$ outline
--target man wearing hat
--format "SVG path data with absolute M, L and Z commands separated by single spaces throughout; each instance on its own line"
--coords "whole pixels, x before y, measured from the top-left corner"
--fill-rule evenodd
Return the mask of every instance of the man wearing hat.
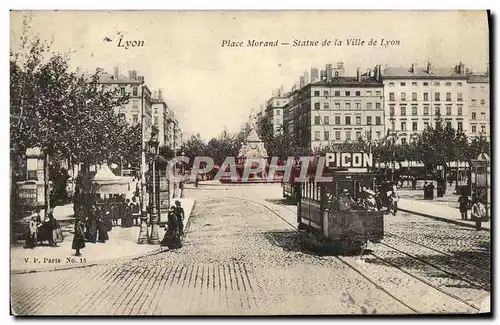
M 341 211 L 347 211 L 352 210 L 353 202 L 348 189 L 346 188 L 344 188 L 339 196 L 339 204 L 340 202 L 339 209 Z
M 181 206 L 181 202 L 178 200 L 175 201 L 175 206 L 174 213 L 178 220 L 180 233 L 182 235 L 185 233 L 183 232 L 184 226 L 183 221 L 185 217 L 185 214 L 183 209 Z

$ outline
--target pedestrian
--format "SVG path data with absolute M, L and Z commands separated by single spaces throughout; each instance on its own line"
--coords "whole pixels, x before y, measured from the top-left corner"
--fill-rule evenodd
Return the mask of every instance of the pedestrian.
M 140 208 L 139 204 L 136 199 L 136 195 L 132 198 L 132 202 L 130 204 L 132 212 L 132 216 L 134 225 L 139 225 L 140 212 Z
M 184 182 L 183 180 L 180 180 L 179 183 L 180 196 L 178 197 L 183 198 Z
M 417 180 L 415 176 L 412 176 L 411 180 L 412 186 L 412 190 L 416 190 L 417 182 Z
M 57 247 L 57 243 L 59 243 L 63 241 L 63 235 L 62 230 L 58 221 L 54 218 L 52 208 L 49 212 L 48 216 L 52 231 L 52 245 Z
M 182 247 L 180 236 L 180 230 L 179 225 L 180 227 L 179 221 L 175 213 L 176 206 L 171 206 L 169 210 L 167 224 L 165 228 L 165 235 L 160 244 L 162 246 L 166 246 L 170 248 L 170 249 L 174 249 Z
M 87 241 L 94 243 L 96 242 L 97 238 L 97 213 L 98 215 L 97 207 L 93 204 L 87 217 L 87 224 L 85 238 L 86 236 Z
M 195 187 L 198 188 L 199 184 L 199 177 L 200 176 L 196 175 L 195 182 Z
M 103 208 L 103 219 L 105 227 L 108 232 L 112 230 L 113 226 L 113 210 L 114 204 L 109 208 Z
M 108 232 L 104 218 L 104 214 L 105 212 L 100 209 L 98 211 L 97 221 L 98 241 L 101 243 L 105 243 L 106 240 L 109 240 Z
M 125 209 L 124 214 L 122 218 L 122 222 L 121 226 L 125 228 L 128 228 L 133 226 L 133 222 L 132 209 L 130 199 L 126 199 L 124 207 Z
M 180 235 L 182 236 L 184 233 L 184 226 L 183 222 L 185 217 L 185 214 L 183 209 L 181 206 L 181 202 L 178 200 L 175 201 L 174 213 L 177 218 L 179 223 L 179 227 Z
M 426 181 L 425 180 L 423 188 L 424 196 L 424 200 L 428 200 L 429 199 L 428 190 L 429 189 L 428 186 L 428 182 Z
M 33 249 L 37 244 L 37 231 L 38 233 L 37 220 L 36 215 L 33 215 L 30 220 L 29 225 L 28 231 L 26 236 L 24 248 L 31 248 Z
M 464 193 L 462 193 L 458 200 L 459 204 L 459 208 L 461 215 L 461 219 L 463 220 L 467 220 L 467 211 L 469 207 L 470 202 L 469 201 L 468 196 L 464 195 Z
M 429 189 L 428 190 L 429 200 L 433 200 L 434 198 L 434 190 L 435 186 L 434 186 L 433 182 L 430 182 L 429 186 L 428 187 Z
M 85 246 L 84 222 L 81 218 L 80 218 L 76 218 L 75 221 L 75 228 L 73 240 L 72 245 L 72 249 L 76 249 L 75 256 L 81 256 L 80 249 L 84 248 Z
M 473 198 L 473 201 L 471 213 L 471 220 L 475 221 L 475 225 L 477 230 L 481 230 L 481 223 L 482 221 L 486 221 L 486 211 L 484 206 L 477 198 Z

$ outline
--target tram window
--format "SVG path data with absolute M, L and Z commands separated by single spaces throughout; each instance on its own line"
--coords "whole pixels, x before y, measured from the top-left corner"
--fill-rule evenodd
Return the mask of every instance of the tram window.
M 336 181 L 331 183 L 323 185 L 324 191 L 323 190 L 324 196 L 323 201 L 326 206 L 326 207 L 332 211 L 338 211 L 339 209 L 339 204 L 337 192 L 337 185 Z

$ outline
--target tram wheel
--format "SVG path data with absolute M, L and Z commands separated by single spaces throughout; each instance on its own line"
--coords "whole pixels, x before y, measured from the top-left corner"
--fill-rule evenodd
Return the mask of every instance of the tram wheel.
M 366 241 L 361 240 L 357 239 L 347 238 L 349 239 L 344 239 L 340 241 L 340 247 L 343 253 L 348 254 L 353 254 L 358 255 L 362 253 L 366 245 Z

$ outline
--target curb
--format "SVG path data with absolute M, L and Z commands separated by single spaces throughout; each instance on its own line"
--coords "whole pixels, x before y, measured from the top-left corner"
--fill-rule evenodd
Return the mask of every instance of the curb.
M 405 209 L 401 208 L 398 208 L 399 211 L 401 211 L 429 218 L 436 220 L 454 224 L 475 229 L 475 225 L 473 224 L 466 223 L 456 220 L 451 220 L 446 218 L 440 217 L 435 216 L 423 213 Z M 481 227 L 481 230 L 487 231 L 491 231 L 490 230 L 489 228 Z
M 106 259 L 87 264 L 49 267 L 30 270 L 11 270 L 10 273 L 11 275 L 18 274 L 26 274 L 35 273 L 50 272 L 80 268 L 84 268 L 89 267 L 96 266 L 104 264 L 110 264 L 115 263 L 126 260 L 131 261 L 141 258 L 146 257 L 157 255 L 161 253 L 166 252 L 170 250 L 168 247 L 160 247 L 156 249 L 149 252 L 136 254 L 135 255 L 123 256 L 115 258 Z M 187 222 L 185 226 L 185 231 L 182 237 L 183 238 L 185 237 L 187 232 L 191 217 L 195 209 L 196 203 L 195 199 Z M 72 255 L 67 257 L 73 257 Z

